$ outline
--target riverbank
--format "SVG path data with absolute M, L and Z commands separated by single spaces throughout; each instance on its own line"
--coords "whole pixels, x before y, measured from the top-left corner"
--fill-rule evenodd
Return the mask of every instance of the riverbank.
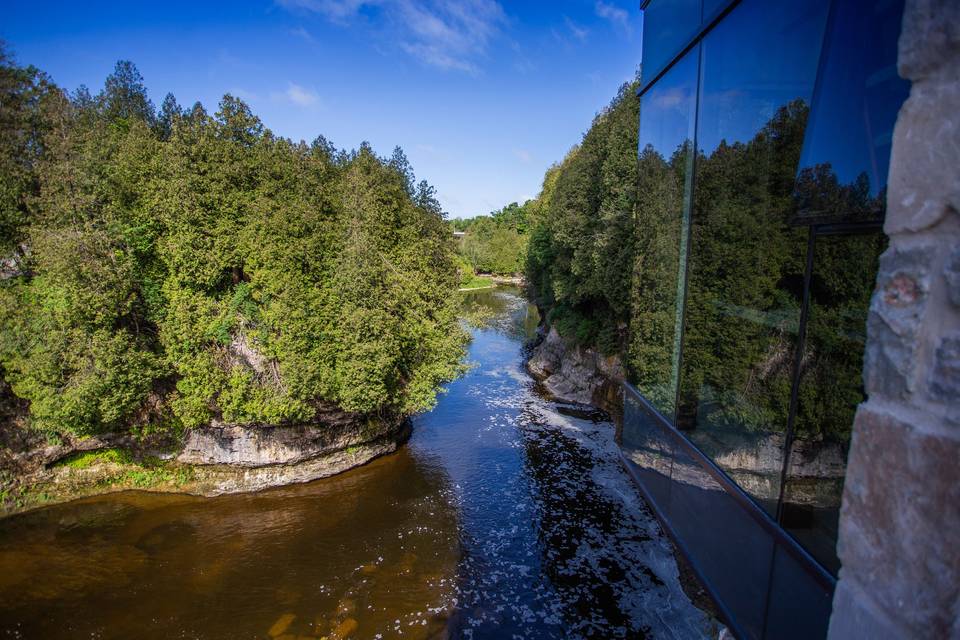
M 558 399 L 598 407 L 616 418 L 622 414 L 622 383 L 626 374 L 618 355 L 604 355 L 594 348 L 577 345 L 560 335 L 555 327 L 540 326 L 540 334 L 531 351 L 527 366 L 528 372 L 541 383 L 548 394 Z
M 504 275 L 482 274 L 476 274 L 473 278 L 458 289 L 459 292 L 467 292 L 488 289 L 492 289 L 498 286 L 514 286 L 522 289 L 526 283 L 524 276 L 522 274 Z
M 51 442 L 25 426 L 25 420 L 15 417 L 16 410 L 25 417 L 25 407 L 4 407 L 3 420 L 10 428 L 0 430 L 0 517 L 87 497 L 130 490 L 185 494 L 207 497 L 233 493 L 252 492 L 285 485 L 305 483 L 339 474 L 397 450 L 410 435 L 410 420 L 381 418 L 347 413 L 330 407 L 320 412 L 316 424 L 284 426 L 212 424 L 204 428 L 190 430 L 176 437 L 172 434 L 137 437 L 129 433 L 116 433 L 80 438 L 65 433 Z M 498 276 L 489 289 L 512 285 L 518 278 Z M 468 320 L 483 322 L 489 315 L 478 321 L 466 308 L 462 315 Z
M 268 488 L 309 482 L 342 473 L 397 450 L 410 436 L 410 421 L 405 419 L 386 422 L 369 420 L 362 422 L 345 421 L 315 425 L 241 427 L 236 425 L 218 425 L 186 433 L 181 441 L 153 438 L 137 439 L 127 434 L 114 434 L 49 445 L 34 442 L 32 447 L 14 455 L 7 447 L 0 483 L 0 517 L 81 498 L 130 490 L 184 494 L 206 497 L 259 491 Z

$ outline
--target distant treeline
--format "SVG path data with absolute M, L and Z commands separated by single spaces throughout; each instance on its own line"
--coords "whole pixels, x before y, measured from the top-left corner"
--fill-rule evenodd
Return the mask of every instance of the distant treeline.
M 459 252 L 463 265 L 462 271 L 468 276 L 472 273 L 483 273 L 499 275 L 514 275 L 524 272 L 528 236 L 527 231 L 528 210 L 536 204 L 533 200 L 523 204 L 512 203 L 490 214 L 466 219 L 454 219 L 449 222 L 452 230 L 463 232 L 463 237 L 459 241 Z
M 6 388 L 29 405 L 29 424 L 51 433 L 195 427 L 216 419 L 245 424 L 310 421 L 322 410 L 337 408 L 361 414 L 403 415 L 431 406 L 439 384 L 458 373 L 465 337 L 456 320 L 454 292 L 458 282 L 454 243 L 431 186 L 414 182 L 412 170 L 399 148 L 390 159 L 378 157 L 366 143 L 357 151 L 341 152 L 321 136 L 309 144 L 274 136 L 241 100 L 226 94 L 213 115 L 198 104 L 183 110 L 169 94 L 156 112 L 134 65 L 121 61 L 96 96 L 82 88 L 69 96 L 38 69 L 19 66 L 0 48 L 0 373 Z

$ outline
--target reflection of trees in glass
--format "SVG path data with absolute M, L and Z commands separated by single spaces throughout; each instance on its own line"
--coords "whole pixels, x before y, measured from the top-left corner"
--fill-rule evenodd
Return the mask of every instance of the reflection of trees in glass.
M 824 163 L 801 169 L 797 178 L 795 194 L 799 211 L 798 217 L 806 224 L 822 221 L 869 222 L 882 219 L 883 208 L 886 198 L 886 186 L 877 195 L 872 196 L 869 178 L 866 172 L 861 172 L 852 183 L 841 185 L 830 163 Z
M 866 315 L 874 283 L 878 257 L 885 245 L 885 237 L 877 231 L 863 235 L 821 236 L 816 237 L 810 285 L 810 302 L 794 431 L 795 437 L 784 493 L 782 522 L 821 563 L 834 573 L 839 567 L 835 549 L 845 459 L 856 407 L 864 398 L 861 373 L 865 340 Z
M 796 173 L 808 110 L 804 100 L 794 100 L 780 108 L 748 142 L 722 142 L 709 153 L 699 150 L 691 240 L 681 397 L 680 424 L 744 432 L 784 433 L 786 427 L 802 297 L 809 226 L 793 226 L 798 203 L 825 202 L 850 212 L 851 221 L 871 220 L 884 195 L 873 196 L 865 176 L 842 186 L 829 165 L 818 165 Z M 531 204 L 531 236 L 527 272 L 550 311 L 551 322 L 567 328 L 566 337 L 595 345 L 608 335 L 607 350 L 621 350 L 637 388 L 665 414 L 673 414 L 672 362 L 676 355 L 676 312 L 682 215 L 693 144 L 687 139 L 671 150 L 646 146 L 631 166 L 628 153 L 614 140 L 637 134 L 627 119 L 636 115 L 634 97 L 621 93 L 572 153 L 545 177 L 543 194 Z M 811 293 L 813 303 L 802 370 L 812 381 L 803 383 L 797 420 L 798 437 L 844 439 L 861 392 L 862 344 L 848 339 L 863 329 L 878 248 L 867 246 L 817 255 Z M 616 193 L 603 178 L 631 170 L 637 175 L 618 178 L 636 186 L 633 203 L 626 187 Z M 629 284 L 614 274 L 619 268 L 633 279 Z M 841 326 L 845 337 L 825 334 Z M 624 324 L 629 328 L 629 341 L 622 341 Z
M 636 256 L 634 262 L 630 345 L 628 361 L 634 381 L 640 390 L 666 415 L 672 414 L 675 396 L 672 371 L 675 342 L 678 267 L 680 263 L 680 239 L 684 194 L 690 168 L 692 142 L 688 140 L 678 146 L 668 161 L 649 144 L 641 153 L 639 159 L 636 240 Z
M 868 179 L 863 174 L 850 185 L 840 185 L 828 164 L 804 170 L 795 181 L 794 175 L 808 108 L 799 100 L 782 108 L 749 143 L 720 144 L 711 155 L 700 154 L 692 231 L 691 262 L 681 395 L 686 415 L 696 414 L 697 423 L 719 425 L 750 431 L 782 432 L 786 425 L 801 300 L 808 227 L 790 227 L 786 222 L 794 210 L 791 193 L 805 202 L 829 202 L 831 210 L 849 210 L 851 221 L 869 220 L 883 195 L 871 197 Z M 849 239 L 842 249 L 832 244 L 817 248 L 811 285 L 811 310 L 802 369 L 805 376 L 796 423 L 798 437 L 846 439 L 856 405 L 861 401 L 862 338 L 879 248 L 876 237 Z
M 796 100 L 779 108 L 773 118 L 748 142 L 720 143 L 710 155 L 699 154 L 690 257 L 691 261 L 681 391 L 681 416 L 694 417 L 699 426 L 713 425 L 753 431 L 784 431 L 787 421 L 790 385 L 801 299 L 807 230 L 788 226 L 794 180 L 808 109 L 803 101 Z
M 879 233 L 864 235 L 817 238 L 814 254 L 814 265 L 810 286 L 810 311 L 806 328 L 806 340 L 802 363 L 802 374 L 795 425 L 796 437 L 807 440 L 821 440 L 848 444 L 856 406 L 863 401 L 862 367 L 866 327 L 866 316 L 874 284 L 878 258 L 885 245 L 885 238 Z

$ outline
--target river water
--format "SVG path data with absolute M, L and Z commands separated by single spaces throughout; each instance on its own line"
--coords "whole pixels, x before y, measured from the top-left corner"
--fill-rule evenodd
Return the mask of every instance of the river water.
M 536 311 L 513 289 L 467 293 L 467 304 L 486 317 L 485 325 L 472 329 L 471 372 L 448 385 L 435 410 L 415 418 L 412 440 L 397 452 L 334 478 L 259 493 L 212 498 L 125 492 L 58 505 L 0 521 L 0 637 L 19 638 L 372 638 L 699 638 L 714 635 L 712 618 L 693 606 L 681 587 L 672 549 L 618 462 L 612 425 L 601 412 L 545 399 L 524 370 L 524 345 L 536 329 Z

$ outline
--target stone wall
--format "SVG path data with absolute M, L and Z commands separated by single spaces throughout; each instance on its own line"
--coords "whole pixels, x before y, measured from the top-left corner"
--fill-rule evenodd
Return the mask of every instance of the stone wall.
M 859 407 L 855 420 L 842 507 L 838 551 L 843 564 L 834 600 L 829 638 L 960 638 L 960 274 L 960 3 L 955 0 L 907 0 L 899 46 L 899 75 L 913 82 L 910 96 L 899 114 L 894 134 L 885 229 L 891 243 L 882 260 L 869 317 L 864 377 L 869 399 Z

